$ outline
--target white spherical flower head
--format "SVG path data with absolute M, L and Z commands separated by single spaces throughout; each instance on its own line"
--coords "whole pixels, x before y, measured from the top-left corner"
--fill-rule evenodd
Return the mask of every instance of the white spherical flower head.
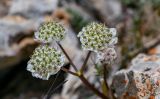
M 114 28 L 108 28 L 103 24 L 101 24 L 93 22 L 94 23 L 91 23 L 82 29 L 82 30 L 78 35 L 79 38 L 80 36 L 80 41 L 82 44 L 82 48 L 86 50 L 90 50 L 96 52 L 97 52 L 106 48 L 110 46 L 114 46 L 115 43 L 116 45 L 118 38 L 117 40 L 116 33 L 116 29 Z
M 57 41 L 61 41 L 64 37 L 65 35 L 65 31 L 64 27 L 60 24 L 56 22 L 52 21 L 53 22 L 47 22 L 41 25 L 38 30 L 39 31 L 35 32 L 35 39 L 41 42 L 45 43 L 49 43 L 53 41 L 53 40 Z
M 50 76 L 56 74 L 60 69 L 63 66 L 64 62 L 64 55 L 59 51 L 54 48 L 51 47 L 47 45 L 43 45 L 39 46 L 39 47 L 35 49 L 34 53 L 31 57 L 31 58 L 28 63 L 27 68 L 28 71 L 32 72 L 32 74 L 33 76 L 44 80 L 48 80 Z
M 116 52 L 114 48 L 106 48 L 108 49 L 104 49 L 104 50 L 97 53 L 97 57 L 96 62 L 101 62 L 107 64 L 111 64 L 117 57 L 117 56 Z

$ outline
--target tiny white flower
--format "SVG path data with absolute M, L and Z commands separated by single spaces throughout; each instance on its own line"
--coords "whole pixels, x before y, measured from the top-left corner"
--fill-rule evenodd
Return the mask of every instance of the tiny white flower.
M 115 37 L 117 33 L 117 32 L 116 28 L 110 28 L 109 30 L 112 34 L 113 37 Z
M 116 37 L 111 40 L 110 41 L 108 45 L 111 47 L 118 43 L 118 38 Z

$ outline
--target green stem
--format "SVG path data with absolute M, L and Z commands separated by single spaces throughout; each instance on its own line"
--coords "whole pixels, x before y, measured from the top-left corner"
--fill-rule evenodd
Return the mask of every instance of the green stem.
M 104 86 L 107 90 L 109 92 L 105 92 L 105 90 L 103 93 L 109 96 L 110 97 L 112 98 L 110 99 L 116 99 L 111 89 L 110 89 L 106 79 L 107 79 L 107 71 L 106 73 L 107 69 L 107 64 L 104 64 L 103 67 L 103 80 Z
M 106 79 L 107 79 L 107 75 L 106 71 L 107 71 L 106 65 L 104 65 L 103 68 L 103 81 L 105 89 L 107 89 L 108 93 L 109 91 L 109 87 Z M 107 94 L 107 92 L 104 91 L 104 94 Z

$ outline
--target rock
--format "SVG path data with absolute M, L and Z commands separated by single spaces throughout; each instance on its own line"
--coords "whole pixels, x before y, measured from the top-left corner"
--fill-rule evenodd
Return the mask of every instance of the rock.
M 1 69 L 5 69 L 12 66 L 16 66 L 14 65 L 22 61 L 23 60 L 27 59 L 31 54 L 32 52 L 35 48 L 36 46 L 37 48 L 38 43 L 33 40 L 35 39 L 31 38 L 28 37 L 28 38 L 23 39 L 20 43 L 16 44 L 16 43 L 11 46 L 5 50 L 0 50 L 0 55 L 1 53 L 0 58 L 0 65 L 1 63 L 0 67 L 0 71 Z
M 70 18 L 71 20 L 70 16 L 71 17 L 69 13 L 63 8 L 58 8 L 60 9 L 56 9 L 52 14 L 52 18 L 56 20 L 60 20 L 64 25 L 69 25 L 70 23 Z
M 107 20 L 111 21 L 115 20 L 118 16 L 120 16 L 122 12 L 121 5 L 119 1 L 120 0 L 90 0 L 95 8 L 102 13 L 102 14 L 106 19 L 107 17 Z
M 11 0 L 0 0 L 0 17 L 2 17 L 8 14 L 8 8 L 9 10 Z
M 148 56 L 143 54 L 141 54 L 132 60 L 132 64 L 130 68 L 126 70 L 122 70 L 118 72 L 114 75 L 112 85 L 112 89 L 115 90 L 116 95 L 120 98 L 124 98 L 125 96 L 125 99 L 131 98 L 140 99 L 148 99 L 152 97 L 158 97 L 160 96 L 160 55 L 152 55 Z M 155 98 L 157 99 L 159 98 Z
M 58 0 L 14 0 L 12 3 L 11 8 L 10 6 L 9 14 L 14 15 L 16 14 L 21 15 L 28 18 L 36 18 L 42 16 L 43 16 L 48 13 L 52 12 L 57 6 Z
M 34 30 L 36 26 L 35 27 L 35 22 L 28 20 L 25 19 L 19 16 L 8 16 L 6 17 L 5 17 L 1 19 L 0 20 L 0 56 L 10 55 L 14 55 L 13 49 L 12 51 L 11 49 L 11 45 L 15 43 L 16 43 L 16 39 L 13 38 L 15 37 L 19 38 L 17 37 L 18 35 L 21 36 L 18 34 L 25 35 L 32 33 L 30 32 Z
M 30 55 L 36 46 L 37 44 L 34 40 L 33 36 L 32 38 L 33 32 L 38 25 L 40 23 L 37 21 L 29 20 L 24 18 L 20 16 L 6 16 L 0 19 L 0 65 L 0 69 L 3 69 L 8 67 L 9 66 L 13 66 L 19 62 L 30 56 Z
M 160 54 L 160 44 L 154 48 L 151 49 L 147 52 L 150 54 Z

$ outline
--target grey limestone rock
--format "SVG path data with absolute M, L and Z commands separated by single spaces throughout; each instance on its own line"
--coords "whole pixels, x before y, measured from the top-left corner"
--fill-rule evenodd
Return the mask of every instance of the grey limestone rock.
M 53 11 L 57 6 L 58 0 L 14 0 L 10 8 L 9 13 L 9 14 L 14 15 L 16 14 L 21 15 L 28 18 L 35 18 L 40 16 L 44 16 L 45 14 Z

